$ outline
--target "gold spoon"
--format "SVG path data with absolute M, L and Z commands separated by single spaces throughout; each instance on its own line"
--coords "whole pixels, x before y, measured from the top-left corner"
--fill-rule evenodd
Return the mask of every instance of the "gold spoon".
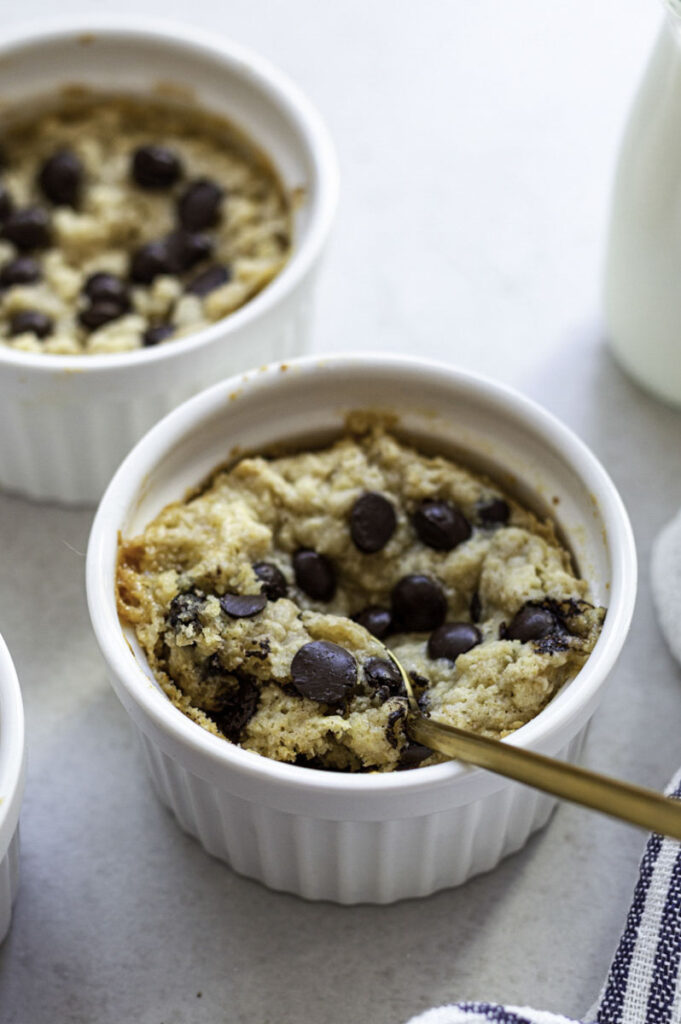
M 508 777 L 558 797 L 602 812 L 648 830 L 681 840 L 681 801 L 667 797 L 655 791 L 596 773 L 568 763 L 493 739 L 488 738 L 426 718 L 420 711 L 407 673 L 396 656 L 385 646 L 386 652 L 399 670 L 408 696 L 409 708 L 406 725 L 411 739 L 435 751 Z

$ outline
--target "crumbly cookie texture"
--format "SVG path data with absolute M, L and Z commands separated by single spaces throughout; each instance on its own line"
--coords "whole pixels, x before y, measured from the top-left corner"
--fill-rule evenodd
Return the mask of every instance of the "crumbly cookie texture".
M 284 266 L 291 247 L 290 203 L 271 165 L 242 134 L 215 115 L 159 100 L 80 95 L 39 116 L 9 120 L 3 132 L 0 177 L 0 342 L 22 351 L 58 354 L 116 353 L 162 343 L 191 334 L 223 318 L 257 294 Z
M 121 541 L 117 581 L 120 616 L 133 625 L 157 679 L 178 708 L 209 731 L 273 759 L 333 770 L 384 772 L 442 759 L 408 741 L 404 726 L 407 703 L 402 683 L 383 646 L 384 641 L 409 672 L 423 710 L 435 719 L 500 738 L 529 721 L 580 668 L 597 640 L 605 611 L 587 602 L 588 584 L 574 574 L 568 553 L 557 539 L 551 522 L 539 520 L 490 481 L 444 458 L 423 456 L 377 425 L 361 436 L 347 435 L 326 449 L 272 458 L 249 457 L 220 472 L 189 500 L 168 506 L 138 537 Z

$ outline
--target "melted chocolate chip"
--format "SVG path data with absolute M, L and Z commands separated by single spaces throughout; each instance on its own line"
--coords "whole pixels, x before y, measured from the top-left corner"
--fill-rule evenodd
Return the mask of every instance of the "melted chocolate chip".
M 429 748 L 414 742 L 409 742 L 402 751 L 400 756 L 399 767 L 405 769 L 414 768 L 421 764 L 424 760 L 431 756 L 432 752 Z
M 122 311 L 127 311 L 130 307 L 130 297 L 127 283 L 117 276 L 106 272 L 99 272 L 91 275 L 87 278 L 83 290 L 92 303 L 106 302 L 118 305 Z
M 29 251 L 48 247 L 51 239 L 48 213 L 43 208 L 36 206 L 19 209 L 11 212 L 2 225 L 2 237 L 10 241 L 21 251 Z
M 427 648 L 428 656 L 432 659 L 446 659 L 452 663 L 456 661 L 457 657 L 481 643 L 483 637 L 477 627 L 470 623 L 462 622 L 445 623 L 435 630 L 429 638 Z
M 391 630 L 392 624 L 391 610 L 377 606 L 370 606 L 353 616 L 354 620 L 373 635 L 380 640 L 384 639 L 388 635 Z
M 225 594 L 220 599 L 220 604 L 224 612 L 232 618 L 249 618 L 261 612 L 265 607 L 267 603 L 267 598 L 265 594 L 248 594 L 244 595 L 236 594 Z
M 287 582 L 285 576 L 277 566 L 268 562 L 258 562 L 253 565 L 254 573 L 261 582 L 261 592 L 271 601 L 276 601 L 287 596 Z
M 350 516 L 350 533 L 355 546 L 364 553 L 374 553 L 382 549 L 388 543 L 394 532 L 396 525 L 396 515 L 392 503 L 380 493 L 374 492 L 366 492 L 356 499 L 353 505 Z
M 524 642 L 543 639 L 553 632 L 561 628 L 558 621 L 551 611 L 543 607 L 527 604 L 518 611 L 505 630 L 505 638 L 511 640 L 517 640 Z
M 45 196 L 56 205 L 76 205 L 81 191 L 84 174 L 83 166 L 80 159 L 73 151 L 66 149 L 60 149 L 45 161 L 40 171 L 38 179 L 40 187 Z
M 130 276 L 135 283 L 149 284 L 157 277 L 163 274 L 180 274 L 190 269 L 202 260 L 208 258 L 212 251 L 212 241 L 205 236 L 191 233 L 179 229 L 172 232 L 164 238 L 146 243 L 133 253 L 130 268 Z
M 0 287 L 10 287 L 16 285 L 36 283 L 41 277 L 41 269 L 39 264 L 33 258 L 26 256 L 18 257 L 4 265 L 0 270 Z
M 159 145 L 150 144 L 136 149 L 133 154 L 132 165 L 132 177 L 137 184 L 146 189 L 166 189 L 171 187 L 180 179 L 182 172 L 182 165 L 177 155 L 167 148 Z
M 213 249 L 213 242 L 207 236 L 197 233 L 192 233 L 178 228 L 165 237 L 164 242 L 166 249 L 166 255 L 168 267 L 171 272 L 179 274 L 191 269 L 203 260 L 211 256 Z
M 225 675 L 226 671 L 221 661 L 219 652 L 215 652 L 207 658 L 203 665 L 202 674 L 204 678 L 210 678 L 216 676 Z
M 306 644 L 297 652 L 292 661 L 291 668 L 292 684 L 301 696 L 322 703 L 337 704 L 343 701 L 353 689 L 357 680 L 357 666 L 354 658 L 348 651 L 336 644 L 329 641 L 313 641 Z
M 445 595 L 439 584 L 427 576 L 419 574 L 404 576 L 396 585 L 391 594 L 393 617 L 398 628 L 411 632 L 431 631 L 443 623 L 447 609 L 447 603 Z
M 412 522 L 419 538 L 422 542 L 433 549 L 446 551 L 451 550 L 471 536 L 471 527 L 468 521 L 456 506 L 445 500 L 426 499 L 420 503 L 413 516 Z
M 186 290 L 188 293 L 197 295 L 202 297 L 206 295 L 227 283 L 231 278 L 231 272 L 226 266 L 219 264 L 215 264 L 202 272 L 188 284 Z
M 404 723 L 407 717 L 408 709 L 408 704 L 404 701 L 394 701 L 393 703 L 397 705 L 389 712 L 385 732 L 386 738 L 389 744 L 395 749 L 398 747 L 398 733 L 402 737 Z
M 4 221 L 9 215 L 13 208 L 13 201 L 10 192 L 4 185 L 0 183 L 0 221 Z
M 481 523 L 485 526 L 499 526 L 504 525 L 508 522 L 510 515 L 510 507 L 504 499 L 498 498 L 494 498 L 478 503 L 476 506 L 477 515 Z
M 142 343 L 144 347 L 150 347 L 159 344 L 171 336 L 174 332 L 175 328 L 170 324 L 158 324 L 146 328 L 142 335 Z
M 323 555 L 309 549 L 300 549 L 293 555 L 293 565 L 296 583 L 304 593 L 315 600 L 328 601 L 333 597 L 336 589 L 336 577 L 332 563 Z
M 230 741 L 237 743 L 244 728 L 257 711 L 260 695 L 260 691 L 253 679 L 247 676 L 238 679 L 236 687 L 231 689 L 222 697 L 220 711 L 215 717 L 216 723 L 223 733 Z
M 190 589 L 189 591 L 177 594 L 170 603 L 167 619 L 169 626 L 173 629 L 183 626 L 199 623 L 198 614 L 204 603 L 204 596 Z
M 34 310 L 23 310 L 12 315 L 10 320 L 9 329 L 10 336 L 16 336 L 25 333 L 31 333 L 42 339 L 52 333 L 53 327 L 53 322 L 51 318 L 40 311 Z
M 213 227 L 217 224 L 220 216 L 220 206 L 224 193 L 222 188 L 210 179 L 200 179 L 188 185 L 178 201 L 178 215 L 181 225 L 189 231 L 198 231 Z
M 383 702 L 391 696 L 400 695 L 405 693 L 404 683 L 397 667 L 392 660 L 374 657 L 367 660 L 363 667 L 365 679 L 370 687 Z
M 167 246 L 164 240 L 154 240 L 141 246 L 132 254 L 130 268 L 130 277 L 135 283 L 144 284 L 151 284 L 156 277 L 170 272 Z
M 79 323 L 89 331 L 94 331 L 107 323 L 119 318 L 125 311 L 118 303 L 107 301 L 96 302 L 78 313 L 78 317 Z

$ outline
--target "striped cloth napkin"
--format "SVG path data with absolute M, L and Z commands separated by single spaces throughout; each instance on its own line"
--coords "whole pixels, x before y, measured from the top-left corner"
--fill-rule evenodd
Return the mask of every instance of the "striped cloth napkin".
M 626 924 L 597 1005 L 580 1021 L 558 1014 L 529 1008 L 479 1002 L 458 1004 L 433 1008 L 411 1019 L 408 1024 L 545 1024 L 681 1024 L 681 842 L 652 834 L 647 843 Z M 681 799 L 681 769 L 667 788 L 667 793 Z

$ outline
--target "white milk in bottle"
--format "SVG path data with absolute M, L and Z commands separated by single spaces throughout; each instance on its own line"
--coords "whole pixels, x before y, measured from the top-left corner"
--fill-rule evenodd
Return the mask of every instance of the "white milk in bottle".
M 614 188 L 605 272 L 604 307 L 607 332 L 612 349 L 623 367 L 640 383 L 663 399 L 681 404 L 681 0 L 667 0 L 668 13 L 632 109 L 622 142 Z

